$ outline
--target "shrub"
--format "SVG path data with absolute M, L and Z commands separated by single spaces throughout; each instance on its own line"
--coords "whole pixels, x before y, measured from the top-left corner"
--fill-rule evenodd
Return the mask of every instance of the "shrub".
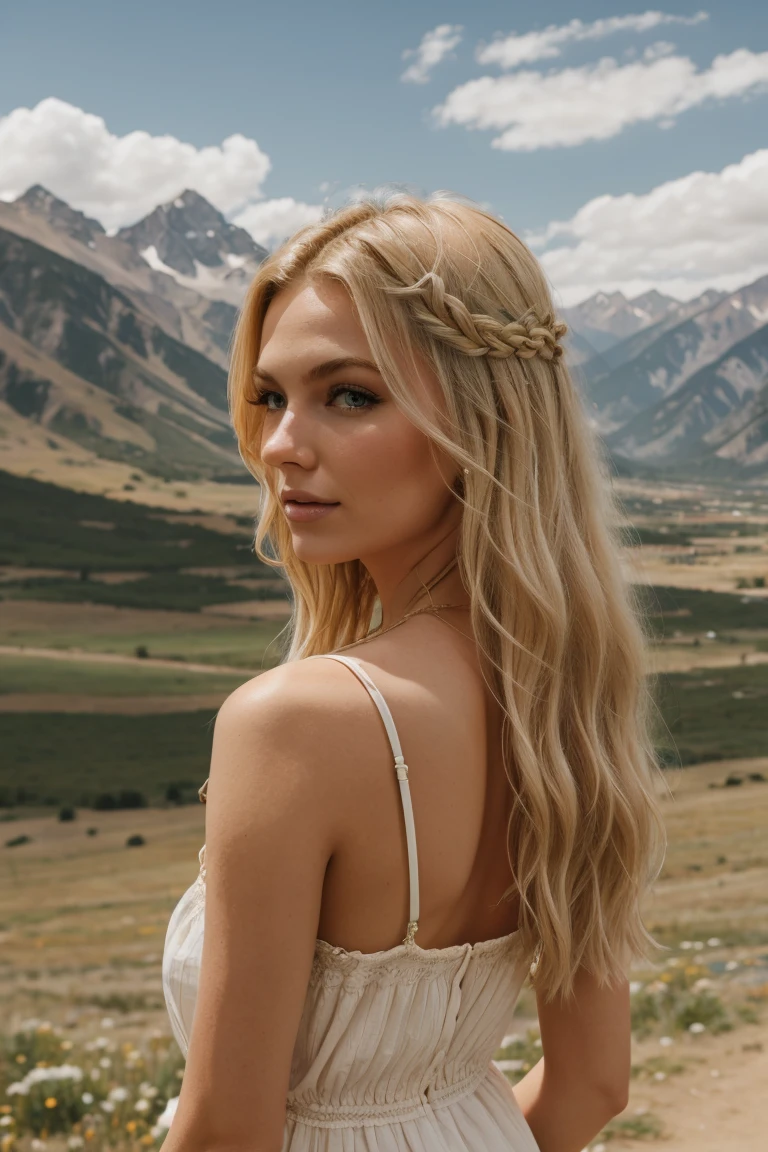
M 58 820 L 61 822 L 68 822 L 76 820 L 76 812 L 74 808 L 70 806 L 65 806 L 60 809 L 58 815 Z
M 126 841 L 126 847 L 144 846 L 146 842 L 144 837 L 139 834 L 135 834 L 128 837 Z

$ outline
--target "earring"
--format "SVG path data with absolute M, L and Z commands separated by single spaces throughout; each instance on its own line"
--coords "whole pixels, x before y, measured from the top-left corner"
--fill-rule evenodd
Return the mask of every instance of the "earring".
M 463 471 L 465 475 L 469 475 L 470 470 L 468 469 L 470 468 L 465 467 L 463 470 Z

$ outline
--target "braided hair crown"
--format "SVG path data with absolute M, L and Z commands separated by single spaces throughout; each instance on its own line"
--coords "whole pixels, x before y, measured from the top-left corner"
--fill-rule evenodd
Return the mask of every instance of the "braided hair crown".
M 532 306 L 516 319 L 505 309 L 500 309 L 507 322 L 502 322 L 486 314 L 471 312 L 461 300 L 447 291 L 442 276 L 430 270 L 411 286 L 388 286 L 384 291 L 401 298 L 409 299 L 415 316 L 431 335 L 469 356 L 487 356 L 494 359 L 504 359 L 514 355 L 521 359 L 531 359 L 537 356 L 550 361 L 561 357 L 564 351 L 561 340 L 569 328 L 564 322 L 556 321 L 552 312 L 539 316 Z

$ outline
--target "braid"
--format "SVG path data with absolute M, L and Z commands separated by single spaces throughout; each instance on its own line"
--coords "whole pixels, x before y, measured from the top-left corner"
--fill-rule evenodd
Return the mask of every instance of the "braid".
M 429 272 L 413 285 L 387 287 L 386 291 L 397 296 L 411 299 L 415 315 L 431 335 L 470 356 L 486 355 L 492 358 L 507 358 L 513 354 L 522 359 L 529 359 L 538 355 L 549 361 L 563 355 L 563 348 L 559 341 L 568 329 L 565 323 L 556 321 L 550 312 L 540 318 L 532 307 L 516 320 L 503 309 L 503 314 L 509 318 L 507 324 L 481 313 L 471 313 L 460 299 L 446 291 L 443 279 L 437 273 Z

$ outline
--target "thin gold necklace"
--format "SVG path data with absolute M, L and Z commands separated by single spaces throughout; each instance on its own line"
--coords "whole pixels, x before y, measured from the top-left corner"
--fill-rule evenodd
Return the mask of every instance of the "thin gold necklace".
M 394 623 L 383 629 L 380 626 L 360 639 L 351 642 L 334 651 L 341 652 L 349 648 L 380 637 L 406 621 L 415 615 L 453 608 L 469 610 L 470 606 L 462 604 L 435 604 L 431 602 L 430 604 L 406 613 Z M 445 575 L 455 567 L 458 561 L 455 555 L 427 584 L 423 585 L 423 590 L 429 595 L 430 590 L 443 579 Z M 423 592 L 420 588 L 408 602 L 412 602 L 414 598 Z M 451 625 L 448 620 L 442 621 L 447 624 L 462 635 L 460 630 Z

